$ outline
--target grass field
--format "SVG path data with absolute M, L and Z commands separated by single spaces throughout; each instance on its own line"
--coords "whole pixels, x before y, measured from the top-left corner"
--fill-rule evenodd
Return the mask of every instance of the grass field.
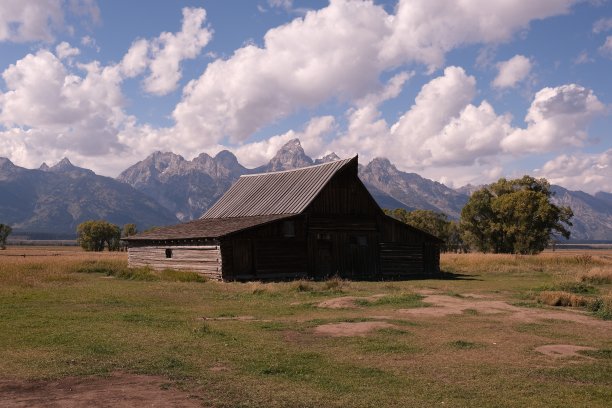
M 336 279 L 322 282 L 244 283 L 205 282 L 195 274 L 166 271 L 162 273 L 126 269 L 126 253 L 85 253 L 74 247 L 12 247 L 0 253 L 0 405 L 19 405 L 34 388 L 24 386 L 69 378 L 108 378 L 120 374 L 163 377 L 158 398 L 178 389 L 191 404 L 218 407 L 391 407 L 421 406 L 572 407 L 609 407 L 612 395 L 612 251 L 561 251 L 532 256 L 466 254 L 441 256 L 445 278 L 396 282 L 349 282 Z M 560 307 L 553 304 L 572 304 L 576 307 Z

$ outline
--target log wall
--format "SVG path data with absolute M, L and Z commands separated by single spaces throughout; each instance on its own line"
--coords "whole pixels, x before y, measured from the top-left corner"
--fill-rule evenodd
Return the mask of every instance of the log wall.
M 212 279 L 222 279 L 222 262 L 220 245 L 206 245 L 204 246 L 141 246 L 128 248 L 128 263 L 129 267 L 141 267 L 148 266 L 155 270 L 170 269 L 192 271 Z M 169 258 L 166 257 L 166 249 L 172 250 L 172 256 Z

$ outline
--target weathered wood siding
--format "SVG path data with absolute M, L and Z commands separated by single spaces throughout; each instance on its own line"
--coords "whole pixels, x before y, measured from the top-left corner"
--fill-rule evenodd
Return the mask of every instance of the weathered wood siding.
M 439 272 L 439 243 L 425 234 L 398 221 L 387 217 L 381 217 L 380 222 L 380 251 L 381 273 L 383 278 L 404 278 L 433 276 Z
M 213 279 L 222 279 L 222 259 L 220 246 L 216 245 L 192 246 L 168 245 L 170 246 L 140 246 L 128 248 L 128 263 L 129 267 L 141 267 L 148 266 L 156 270 L 171 269 L 192 271 Z M 166 250 L 171 250 L 171 257 L 166 257 Z
M 269 224 L 243 231 L 222 239 L 221 243 L 223 250 L 223 280 L 268 280 L 291 279 L 306 277 L 308 272 L 307 267 L 306 229 L 304 217 L 297 217 L 287 220 L 279 220 Z M 286 236 L 285 225 L 288 222 L 293 224 L 293 236 Z

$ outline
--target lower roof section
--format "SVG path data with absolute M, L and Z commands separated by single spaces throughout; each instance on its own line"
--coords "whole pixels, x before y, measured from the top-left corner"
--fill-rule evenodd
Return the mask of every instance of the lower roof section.
M 212 218 L 204 219 L 200 219 L 180 224 L 164 227 L 160 227 L 150 231 L 124 238 L 122 239 L 129 242 L 194 239 L 219 238 L 240 231 L 272 222 L 278 220 L 295 216 L 295 214 L 277 214 L 273 215 L 267 215 L 244 217 Z

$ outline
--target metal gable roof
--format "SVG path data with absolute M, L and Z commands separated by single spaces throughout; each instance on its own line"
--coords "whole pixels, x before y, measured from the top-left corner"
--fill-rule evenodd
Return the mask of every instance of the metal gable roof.
M 299 214 L 306 208 L 335 174 L 350 163 L 357 163 L 357 155 L 353 158 L 292 170 L 241 176 L 235 184 L 203 215 L 200 219 L 238 217 L 246 217 L 266 215 L 289 214 Z
M 265 216 L 201 219 L 175 225 L 157 228 L 151 231 L 123 238 L 124 241 L 133 242 L 194 239 L 217 238 L 229 235 L 233 233 L 279 220 L 292 217 L 294 215 L 267 215 Z

